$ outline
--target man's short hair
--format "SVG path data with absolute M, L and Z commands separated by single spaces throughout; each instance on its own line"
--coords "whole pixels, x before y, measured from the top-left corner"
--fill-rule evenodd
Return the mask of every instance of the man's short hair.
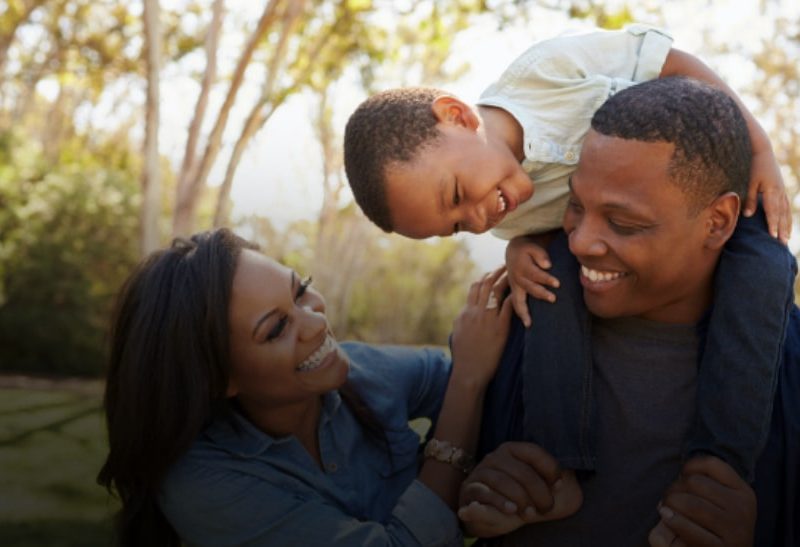
M 593 129 L 603 135 L 638 141 L 672 143 L 675 148 L 669 167 L 669 178 L 686 194 L 691 216 L 695 215 L 719 196 L 727 192 L 735 192 L 744 200 L 749 182 L 752 152 L 747 125 L 739 107 L 731 97 L 719 90 L 701 82 L 686 77 L 669 77 L 652 80 L 627 88 L 608 99 L 593 116 L 591 123 Z
M 344 141 L 344 160 L 347 177 L 357 203 L 368 218 L 387 233 L 393 229 L 386 193 L 385 175 L 387 167 L 393 163 L 408 162 L 424 147 L 435 143 L 440 135 L 437 126 L 438 121 L 433 112 L 432 106 L 435 99 L 445 93 L 439 89 L 414 87 L 387 90 L 368 98 L 351 115 L 346 126 Z

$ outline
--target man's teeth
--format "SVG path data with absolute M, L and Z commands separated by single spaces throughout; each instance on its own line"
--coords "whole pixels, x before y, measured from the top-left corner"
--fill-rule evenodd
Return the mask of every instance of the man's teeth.
M 581 265 L 581 273 L 593 282 L 605 282 L 614 280 L 624 276 L 625 274 L 622 272 L 603 272 L 591 269 Z
M 317 350 L 316 350 L 295 369 L 304 372 L 316 369 L 329 354 L 337 349 L 337 344 L 335 340 L 332 336 L 328 335 L 324 341 Z
M 497 209 L 498 213 L 502 213 L 506 211 L 508 205 L 506 199 L 503 195 L 500 189 L 497 189 L 498 199 L 498 207 Z

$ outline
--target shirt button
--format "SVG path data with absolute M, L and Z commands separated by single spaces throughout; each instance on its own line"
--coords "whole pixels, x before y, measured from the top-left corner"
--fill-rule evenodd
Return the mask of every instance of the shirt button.
M 572 151 L 567 151 L 565 154 L 565 159 L 569 161 L 573 161 L 575 158 L 575 153 Z
M 332 473 L 337 471 L 338 467 L 337 464 L 332 462 L 333 463 L 329 463 L 327 466 L 328 471 Z

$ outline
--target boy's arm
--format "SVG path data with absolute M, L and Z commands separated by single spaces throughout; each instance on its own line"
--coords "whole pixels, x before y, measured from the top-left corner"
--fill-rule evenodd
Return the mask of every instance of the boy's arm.
M 773 237 L 779 238 L 786 244 L 791 232 L 791 212 L 782 177 L 767 134 L 734 91 L 727 86 L 713 71 L 697 58 L 690 54 L 673 48 L 668 53 L 659 77 L 678 76 L 686 76 L 703 81 L 725 92 L 737 103 L 747 123 L 751 140 L 753 156 L 750 181 L 747 198 L 742 211 L 747 216 L 751 216 L 756 210 L 758 193 L 762 193 L 764 207 L 770 232 Z

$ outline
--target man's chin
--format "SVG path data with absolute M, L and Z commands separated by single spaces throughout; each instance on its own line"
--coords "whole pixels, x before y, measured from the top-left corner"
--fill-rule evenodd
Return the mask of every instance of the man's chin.
M 614 301 L 609 302 L 607 298 L 598 297 L 584 290 L 584 300 L 587 310 L 593 315 L 605 319 L 612 319 L 629 315 L 624 312 L 623 307 Z

